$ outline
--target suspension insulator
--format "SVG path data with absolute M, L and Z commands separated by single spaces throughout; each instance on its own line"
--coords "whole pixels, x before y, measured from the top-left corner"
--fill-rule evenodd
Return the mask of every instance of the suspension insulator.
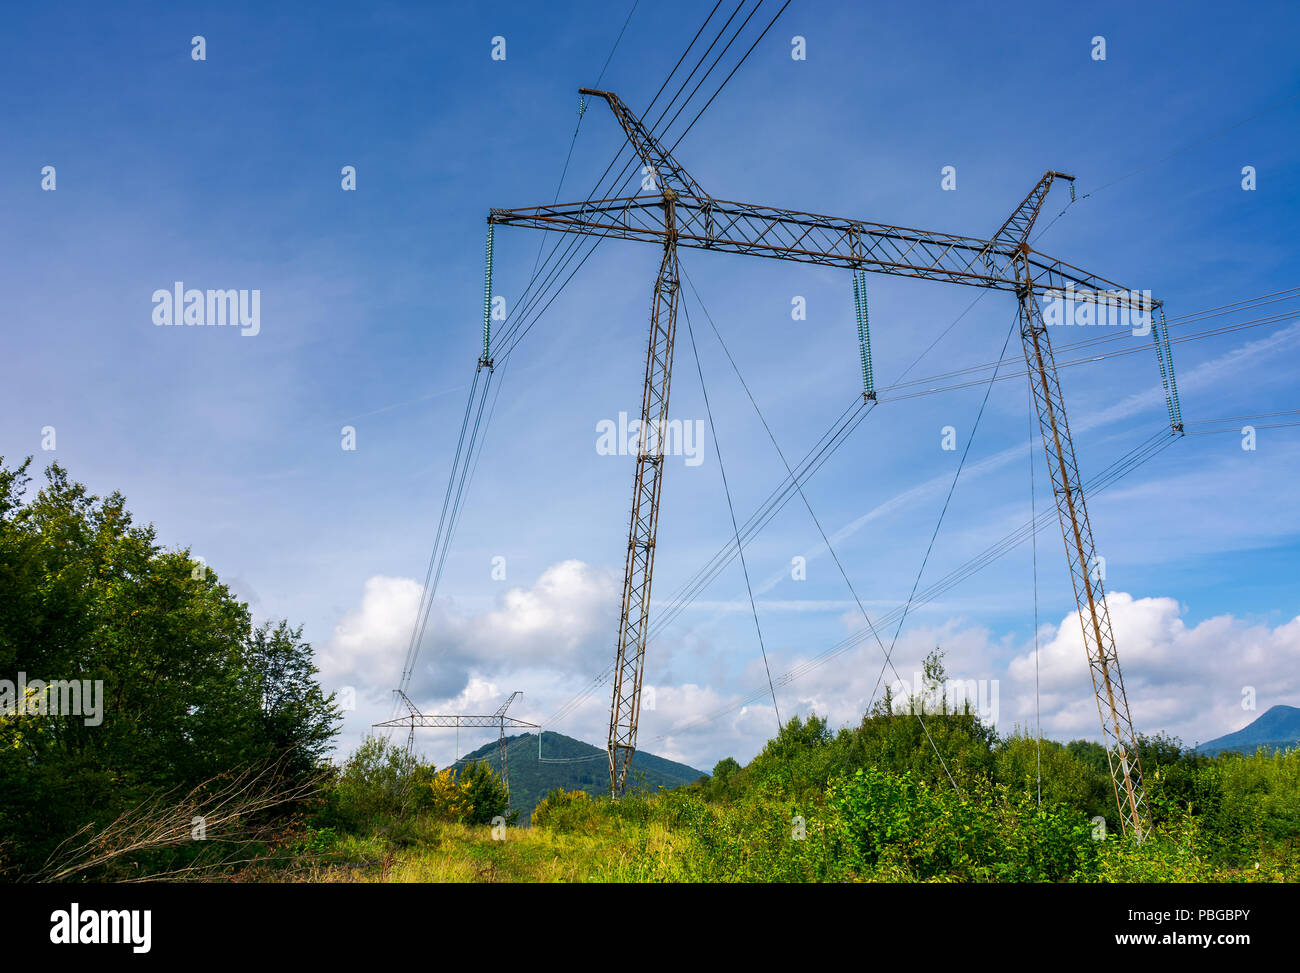
M 490 364 L 490 342 L 493 262 L 493 245 L 494 225 L 489 221 L 487 234 L 486 247 L 485 296 L 483 332 L 483 352 L 480 364 Z
M 872 401 L 876 398 L 871 358 L 869 331 L 869 312 L 867 298 L 866 273 L 859 271 L 854 273 L 854 293 L 855 313 L 857 320 L 864 385 L 864 398 Z
M 1161 324 L 1164 334 L 1165 352 L 1168 366 L 1171 391 L 1176 423 L 1179 430 L 1183 430 L 1183 422 L 1180 398 L 1176 383 L 1171 344 L 1169 337 L 1167 324 L 1162 310 Z

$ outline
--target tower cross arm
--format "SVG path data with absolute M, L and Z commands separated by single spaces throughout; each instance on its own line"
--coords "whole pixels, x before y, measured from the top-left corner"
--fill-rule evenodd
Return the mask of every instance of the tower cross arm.
M 469 728 L 480 727 L 536 727 L 536 724 L 506 716 L 494 715 L 447 715 L 414 713 L 410 715 L 372 724 L 377 727 L 403 727 L 413 725 L 417 727 L 465 727 Z
M 1022 240 L 1001 234 L 992 240 L 678 193 L 674 201 L 676 242 L 679 246 L 845 268 L 1015 292 L 1021 285 L 1015 271 L 1015 257 L 1027 256 L 1034 288 L 1044 297 L 1072 295 L 1074 299 L 1131 306 L 1133 294 L 1111 281 L 1031 249 Z M 662 248 L 666 238 L 662 194 L 625 197 L 490 211 L 489 223 L 653 243 Z

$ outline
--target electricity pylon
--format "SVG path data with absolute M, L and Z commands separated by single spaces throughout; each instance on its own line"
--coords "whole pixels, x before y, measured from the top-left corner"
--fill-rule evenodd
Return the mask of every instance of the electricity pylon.
M 521 691 L 515 691 L 493 715 L 442 715 L 421 713 L 402 691 L 397 690 L 398 697 L 408 710 L 408 715 L 373 724 L 377 727 L 408 727 L 407 751 L 413 750 L 415 728 L 422 727 L 460 728 L 499 727 L 499 753 L 500 775 L 506 791 L 507 807 L 509 811 L 508 752 L 505 733 L 505 728 L 537 728 L 536 724 L 505 716 L 506 711 Z
M 638 449 L 614 679 L 608 749 L 612 793 L 620 794 L 635 747 L 663 466 L 662 433 L 667 416 L 678 292 L 678 246 L 744 254 L 1007 291 L 1017 295 L 1020 329 L 1069 562 L 1122 826 L 1141 836 L 1145 814 L 1141 769 L 1099 573 L 1095 570 L 1093 541 L 1050 342 L 1038 298 L 1088 303 L 1112 313 L 1147 315 L 1152 324 L 1173 434 L 1183 432 L 1167 331 L 1154 317 L 1162 303 L 1032 249 L 1027 239 L 1054 180 L 1074 178 L 1049 170 L 991 239 L 981 239 L 711 198 L 613 93 L 581 88 L 581 94 L 606 100 L 644 166 L 643 195 L 516 209 L 491 209 L 488 226 L 509 225 L 654 243 L 664 252 L 653 294 L 641 417 L 642 438 Z

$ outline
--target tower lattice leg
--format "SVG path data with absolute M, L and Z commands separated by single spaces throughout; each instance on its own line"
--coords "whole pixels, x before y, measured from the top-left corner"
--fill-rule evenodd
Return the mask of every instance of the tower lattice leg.
M 635 749 L 651 591 L 651 585 L 663 468 L 663 436 L 666 429 L 679 283 L 674 207 L 675 193 L 665 189 L 664 205 L 667 236 L 661 265 L 654 290 L 641 415 L 641 433 L 636 464 L 612 700 L 608 748 L 611 788 L 613 795 L 621 794 Z
M 1094 689 L 1122 829 L 1141 837 L 1145 830 L 1146 808 L 1137 742 L 1130 716 L 1088 515 L 1047 328 L 1031 286 L 1025 284 L 1020 291 L 1019 327 L 1054 493 L 1054 500 L 1063 534 Z
M 506 796 L 506 810 L 509 814 L 510 806 L 510 801 L 508 771 L 508 750 L 506 741 L 504 721 L 500 724 L 499 747 L 501 772 L 501 776 Z

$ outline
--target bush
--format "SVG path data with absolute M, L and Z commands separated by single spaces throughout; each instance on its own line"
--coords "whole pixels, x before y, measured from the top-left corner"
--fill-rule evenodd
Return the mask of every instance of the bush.
M 402 748 L 381 737 L 373 736 L 365 739 L 358 748 L 347 760 L 337 778 L 328 813 L 321 816 L 325 823 L 336 822 L 347 828 L 357 830 L 375 826 L 388 818 L 428 808 L 433 798 L 429 786 L 435 771 Z
M 1080 812 L 1057 805 L 1038 807 L 1032 797 L 1011 794 L 1004 788 L 972 788 L 965 792 L 933 787 L 906 774 L 888 774 L 872 769 L 832 783 L 827 799 L 838 860 L 862 877 L 870 876 L 880 865 L 900 866 L 919 879 L 953 878 L 958 880 L 1029 881 L 1061 881 L 1081 878 L 1094 873 L 1098 850 L 1087 820 Z
M 1081 759 L 1068 747 L 1051 740 L 1039 740 L 1025 733 L 1016 733 L 1001 741 L 995 753 L 995 779 L 1012 791 L 1037 798 L 1038 792 L 1037 774 L 1041 758 L 1042 799 L 1049 804 L 1064 804 L 1081 810 L 1089 817 L 1101 814 L 1118 827 L 1112 786 L 1108 770 L 1099 772 L 1091 761 Z
M 1260 838 L 1275 843 L 1294 843 L 1300 832 L 1300 747 L 1271 753 L 1262 750 L 1248 757 L 1233 753 L 1220 755 L 1215 761 L 1222 793 L 1223 806 L 1236 815 L 1249 814 L 1257 817 Z
M 518 818 L 519 810 L 508 812 L 508 793 L 505 785 L 486 761 L 471 761 L 462 768 L 457 779 L 468 806 L 459 819 L 465 824 L 489 825 L 496 816 L 506 817 L 507 823 L 513 824 Z
M 1199 883 L 1222 879 L 1199 852 L 1205 837 L 1194 815 L 1184 812 L 1175 818 L 1162 822 L 1140 843 L 1127 840 L 1108 840 L 1102 844 L 1096 879 L 1100 881 L 1134 883 L 1165 882 Z
M 579 790 L 571 791 L 555 788 L 538 804 L 530 819 L 533 826 L 546 828 L 560 833 L 589 832 L 595 828 L 599 814 L 597 803 L 585 792 Z

